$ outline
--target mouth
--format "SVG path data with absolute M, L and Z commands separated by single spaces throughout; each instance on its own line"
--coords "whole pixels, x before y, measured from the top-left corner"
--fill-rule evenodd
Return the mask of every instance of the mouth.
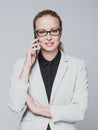
M 44 44 L 48 47 L 54 46 L 53 45 L 54 43 L 53 42 L 49 42 Z

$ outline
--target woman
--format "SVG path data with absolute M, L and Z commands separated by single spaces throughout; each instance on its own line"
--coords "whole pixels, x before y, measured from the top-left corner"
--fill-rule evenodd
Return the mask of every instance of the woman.
M 86 71 L 86 67 L 85 62 L 81 60 L 70 56 L 64 53 L 62 45 L 60 40 L 62 33 L 62 22 L 58 14 L 51 10 L 43 10 L 36 15 L 33 22 L 35 38 L 29 46 L 27 50 L 26 57 L 15 62 L 11 83 L 11 88 L 9 94 L 9 100 L 8 104 L 11 109 L 16 112 L 24 111 L 24 113 L 20 123 L 20 130 L 61 130 L 76 130 L 75 123 L 76 121 L 83 120 L 85 115 L 85 112 L 87 108 L 88 100 L 88 81 Z

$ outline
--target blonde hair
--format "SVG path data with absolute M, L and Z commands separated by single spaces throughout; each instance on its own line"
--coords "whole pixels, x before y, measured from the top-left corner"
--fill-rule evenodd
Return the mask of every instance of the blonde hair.
M 59 47 L 60 50 L 64 51 L 64 46 L 62 42 L 60 42 Z

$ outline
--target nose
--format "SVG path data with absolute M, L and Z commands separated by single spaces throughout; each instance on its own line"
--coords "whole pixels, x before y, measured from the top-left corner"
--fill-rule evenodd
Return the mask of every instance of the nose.
M 49 32 L 46 37 L 49 42 L 52 38 Z

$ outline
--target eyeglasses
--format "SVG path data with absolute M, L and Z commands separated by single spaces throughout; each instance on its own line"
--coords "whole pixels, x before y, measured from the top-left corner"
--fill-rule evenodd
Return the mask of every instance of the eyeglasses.
M 40 37 L 42 37 L 47 36 L 48 32 L 51 36 L 56 36 L 60 34 L 61 30 L 62 29 L 56 28 L 52 29 L 50 31 L 46 31 L 45 29 L 35 31 L 35 34 Z

